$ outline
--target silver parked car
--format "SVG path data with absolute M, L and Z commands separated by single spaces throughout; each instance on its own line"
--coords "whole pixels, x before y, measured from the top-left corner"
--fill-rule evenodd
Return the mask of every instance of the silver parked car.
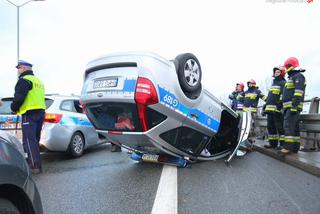
M 108 55 L 95 59 L 88 63 L 85 73 L 85 78 L 81 98 L 88 117 L 99 133 L 104 135 L 112 142 L 142 154 L 167 154 L 190 160 L 211 160 L 230 155 L 228 161 L 233 157 L 241 142 L 245 141 L 249 132 L 251 118 L 250 114 L 244 113 L 242 116 L 232 110 L 213 95 L 202 87 L 201 82 L 202 73 L 200 63 L 194 55 L 189 53 L 179 55 L 173 60 L 167 60 L 153 53 L 145 52 L 130 52 L 128 53 L 119 53 Z
M 21 142 L 16 138 L 8 133 L 9 132 L 0 131 L 0 213 L 10 213 L 14 214 L 27 213 L 32 213 L 39 214 L 43 213 L 43 210 L 40 196 L 36 185 L 32 178 L 30 169 L 24 157 L 24 154 Z
M 101 143 L 106 142 L 106 138 L 101 135 L 99 137 L 97 132 L 84 113 L 79 102 L 79 97 L 75 96 L 50 95 L 46 97 L 46 105 L 47 107 L 45 116 L 45 120 L 41 134 L 40 145 L 42 149 L 50 151 L 55 151 L 70 152 L 71 155 L 75 157 L 81 156 L 86 148 Z M 10 105 L 12 101 L 12 98 L 4 98 L 2 107 L 0 105 L 0 128 L 3 130 L 14 131 L 19 128 L 21 133 L 21 117 L 19 118 L 15 115 L 11 115 Z M 18 133 L 18 137 L 22 135 Z

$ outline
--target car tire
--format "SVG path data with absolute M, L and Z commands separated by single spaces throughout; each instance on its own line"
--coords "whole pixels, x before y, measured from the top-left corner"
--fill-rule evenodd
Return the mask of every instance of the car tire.
M 75 132 L 72 136 L 69 144 L 69 148 L 70 154 L 74 157 L 79 157 L 83 154 L 84 150 L 85 142 L 83 135 L 79 132 Z
M 202 73 L 200 64 L 197 58 L 193 54 L 189 53 L 179 54 L 175 59 L 175 65 L 177 72 L 179 82 L 181 87 L 183 91 L 190 94 L 191 93 L 198 92 L 199 89 L 201 89 L 201 83 Z
M 0 213 L 5 213 L 16 214 L 20 214 L 20 212 L 14 204 L 10 201 L 4 198 L 0 198 Z

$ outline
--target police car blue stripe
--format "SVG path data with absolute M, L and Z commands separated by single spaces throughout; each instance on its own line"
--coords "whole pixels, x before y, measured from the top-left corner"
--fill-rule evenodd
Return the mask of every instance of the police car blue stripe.
M 160 98 L 160 102 L 163 104 L 167 105 L 173 108 L 178 110 L 178 111 L 186 116 L 190 110 L 190 109 L 178 101 L 178 100 L 175 95 L 171 93 L 163 88 L 158 86 L 159 94 Z
M 124 84 L 123 91 L 128 92 L 134 92 L 135 90 L 136 83 L 136 79 L 125 79 Z
M 69 126 L 67 125 L 71 126 L 73 125 L 80 126 L 84 126 L 93 127 L 93 126 L 88 119 L 79 120 L 81 119 L 77 117 L 68 117 L 64 116 L 59 123 L 59 124 Z
M 189 108 L 181 103 L 179 101 L 175 95 L 164 88 L 159 86 L 158 87 L 159 95 L 160 99 L 160 103 L 161 103 L 171 108 L 176 110 L 180 113 L 189 118 L 194 120 L 200 124 L 214 131 L 215 132 L 217 132 L 220 124 L 220 122 L 211 117 L 200 110 L 198 109 Z M 198 115 L 197 116 L 197 118 L 193 118 L 192 114 Z
M 0 116 L 0 122 L 3 122 L 1 123 L 9 121 L 10 122 L 16 122 L 17 121 L 17 117 L 18 118 L 18 122 L 21 122 L 21 116 L 19 116 L 19 119 L 17 116 L 11 116 L 13 115 L 9 116 Z

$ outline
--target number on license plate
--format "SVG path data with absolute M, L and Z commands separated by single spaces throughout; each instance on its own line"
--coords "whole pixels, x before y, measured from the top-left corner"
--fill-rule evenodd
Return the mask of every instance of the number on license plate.
M 159 157 L 159 155 L 145 154 L 143 154 L 142 159 L 142 160 L 152 162 L 157 162 Z
M 94 89 L 105 88 L 116 87 L 117 85 L 118 79 L 116 78 L 112 78 L 114 79 L 109 79 L 95 80 L 94 83 L 93 87 Z

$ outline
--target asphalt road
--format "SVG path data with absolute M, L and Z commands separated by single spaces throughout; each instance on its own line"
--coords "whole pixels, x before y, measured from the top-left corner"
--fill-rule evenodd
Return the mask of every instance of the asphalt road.
M 311 175 L 278 161 L 257 152 L 252 152 L 244 157 L 235 159 L 228 168 L 222 160 L 194 164 L 189 168 L 178 169 L 178 213 L 257 213 L 261 214 L 274 213 L 292 214 L 297 213 L 320 214 L 320 178 Z M 130 159 L 126 153 L 110 153 L 111 146 L 107 144 L 91 149 L 80 158 L 72 159 L 67 155 L 59 153 L 42 154 L 44 173 L 34 176 L 42 198 L 43 207 L 46 214 L 63 213 L 151 213 L 163 166 L 157 164 L 143 163 L 136 163 Z

